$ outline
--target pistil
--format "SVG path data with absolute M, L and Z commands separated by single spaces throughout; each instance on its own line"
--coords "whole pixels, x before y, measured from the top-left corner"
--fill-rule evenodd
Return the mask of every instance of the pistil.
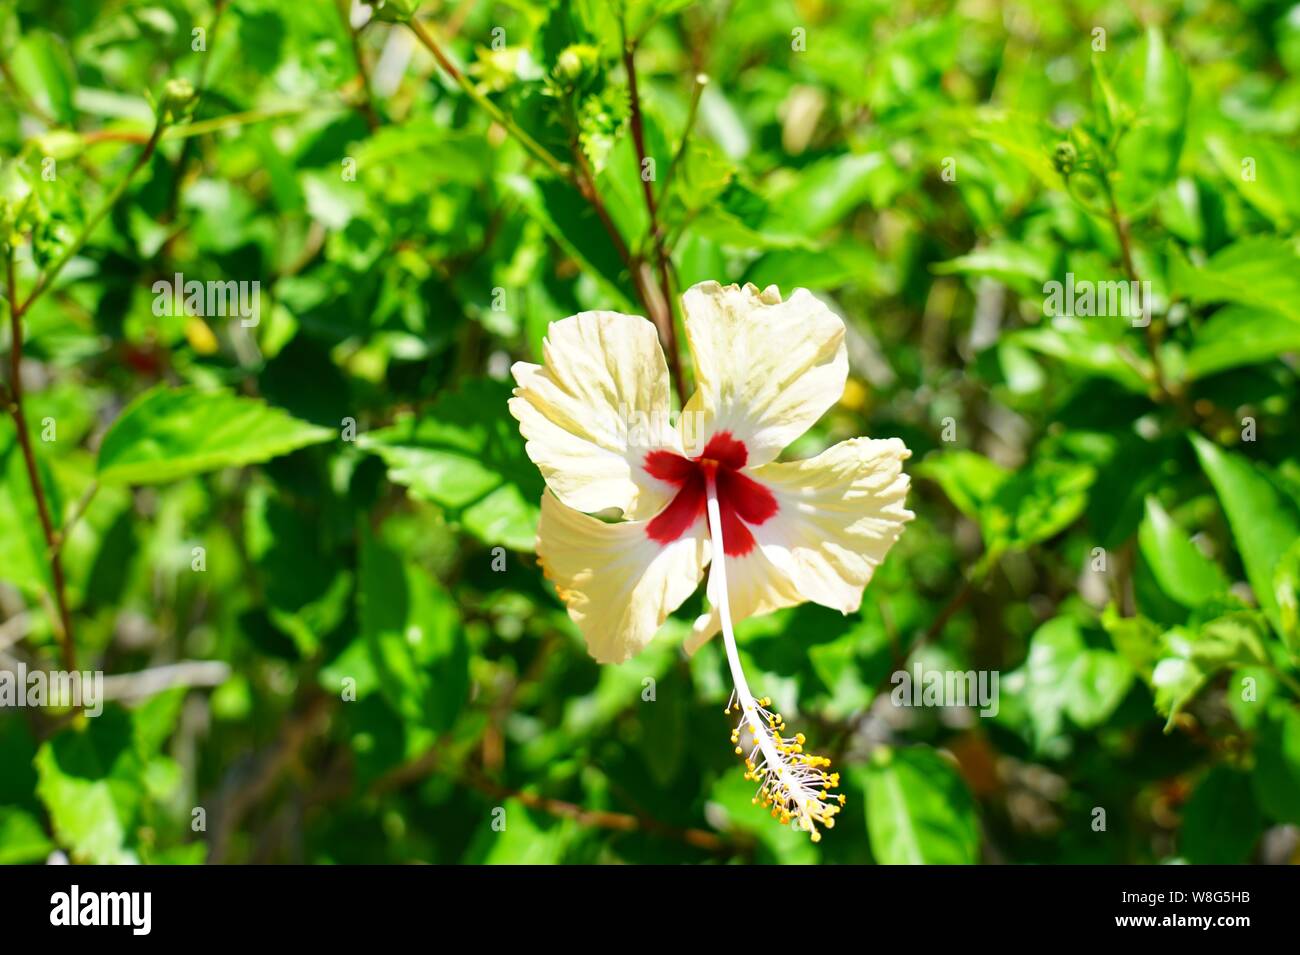
M 747 778 L 760 784 L 753 801 L 771 809 L 771 814 L 785 824 L 793 824 L 809 833 L 814 843 L 822 838 L 815 825 L 833 828 L 833 817 L 844 803 L 844 795 L 832 796 L 828 791 L 839 783 L 838 773 L 827 774 L 830 760 L 804 751 L 804 735 L 784 736 L 785 724 L 779 713 L 770 712 L 771 699 L 754 699 L 740 661 L 730 614 L 721 510 L 718 500 L 715 468 L 705 468 L 706 505 L 712 552 L 710 570 L 711 596 L 716 602 L 729 666 L 735 689 L 725 712 L 739 712 L 739 723 L 731 735 L 737 754 L 745 757 Z M 745 754 L 744 736 L 748 736 L 749 754 Z

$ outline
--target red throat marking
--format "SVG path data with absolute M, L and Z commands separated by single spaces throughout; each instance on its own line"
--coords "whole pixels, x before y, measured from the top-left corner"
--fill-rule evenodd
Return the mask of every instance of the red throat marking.
M 699 456 L 691 459 L 663 450 L 652 451 L 645 456 L 644 468 L 651 476 L 679 487 L 677 493 L 666 507 L 647 523 L 646 532 L 651 539 L 663 544 L 677 540 L 706 514 L 706 476 L 711 470 L 715 477 L 725 554 L 738 558 L 751 552 L 757 543 L 748 525 L 760 525 L 778 512 L 778 501 L 769 489 L 740 473 L 749 458 L 746 447 L 726 430 L 713 436 Z

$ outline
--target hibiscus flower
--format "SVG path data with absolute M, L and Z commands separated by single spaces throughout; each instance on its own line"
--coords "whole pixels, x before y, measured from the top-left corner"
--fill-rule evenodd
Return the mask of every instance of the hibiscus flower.
M 726 712 L 739 714 L 731 739 L 758 789 L 755 800 L 819 840 L 818 824 L 829 828 L 844 798 L 829 792 L 839 781 L 826 758 L 805 752 L 802 734 L 790 735 L 768 698 L 754 698 L 742 669 L 733 631 L 735 621 L 809 601 L 850 613 L 859 609 L 864 588 L 912 515 L 904 506 L 909 483 L 901 463 L 911 454 L 899 439 L 850 438 L 807 460 L 778 462 L 776 457 L 840 399 L 848 368 L 843 322 L 804 288 L 782 301 L 779 290 L 705 282 L 682 295 L 685 327 L 698 387 L 673 425 L 667 365 L 653 324 L 644 318 L 605 311 L 583 312 L 549 325 L 541 365 L 518 361 L 512 369 L 517 385 L 509 405 L 526 441 L 527 452 L 546 480 L 536 545 L 540 562 L 597 662 L 618 664 L 641 652 L 667 618 L 697 589 L 708 567 L 708 612 L 698 617 L 684 648 L 690 654 L 721 631 L 735 688 Z

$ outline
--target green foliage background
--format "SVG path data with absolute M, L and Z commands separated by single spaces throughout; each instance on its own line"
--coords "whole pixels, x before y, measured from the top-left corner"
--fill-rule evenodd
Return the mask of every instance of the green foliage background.
M 54 280 L 21 316 L 26 419 L 62 560 L 79 664 L 117 678 L 184 661 L 216 661 L 203 686 L 151 689 L 130 676 L 98 719 L 52 709 L 0 711 L 0 862 L 39 862 L 58 848 L 75 861 L 542 862 L 1238 862 L 1295 858 L 1300 811 L 1300 454 L 1296 351 L 1300 351 L 1300 18 L 1287 2 L 788 1 L 426 2 L 418 14 L 429 35 L 463 71 L 472 95 L 439 68 L 391 0 L 384 16 L 355 31 L 334 2 L 21 0 L 0 4 L 0 210 L 21 303 L 45 272 Z M 547 323 L 588 307 L 645 313 L 640 293 L 590 200 L 552 168 L 589 169 L 600 204 L 636 261 L 655 261 L 629 111 L 619 16 L 631 41 L 663 239 L 677 290 L 704 279 L 809 287 L 847 319 L 852 372 L 845 398 L 792 453 L 855 435 L 901 436 L 913 450 L 912 522 L 852 618 L 807 605 L 739 628 L 749 675 L 842 770 L 849 805 L 817 848 L 756 810 L 727 739 L 725 662 L 715 644 L 688 660 L 679 647 L 698 595 L 639 659 L 618 668 L 595 665 L 536 566 L 532 545 L 541 482 L 505 409 L 510 361 L 537 357 Z M 14 420 L 0 419 L 0 643 L 7 665 L 62 666 L 51 564 Z M 1001 672 L 998 716 L 891 706 L 890 673 L 915 664 Z M 1045 282 L 1149 280 L 1155 321 L 1045 315 Z M 154 312 L 154 282 L 184 279 L 261 282 L 261 320 Z M 173 95 L 167 129 L 147 151 L 165 82 L 181 77 L 201 90 L 196 107 Z M 10 388 L 10 300 L 0 343 Z

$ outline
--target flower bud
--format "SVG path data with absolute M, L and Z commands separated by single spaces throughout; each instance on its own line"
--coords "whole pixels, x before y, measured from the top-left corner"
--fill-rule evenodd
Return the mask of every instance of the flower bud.
M 35 138 L 35 147 L 40 155 L 61 161 L 71 159 L 80 154 L 84 148 L 84 141 L 80 134 L 69 130 L 51 130 Z
M 374 19 L 389 22 L 407 22 L 414 16 L 420 5 L 421 0 L 363 0 L 364 3 L 372 8 Z
M 174 122 L 184 117 L 188 110 L 192 107 L 197 95 L 194 86 L 188 79 L 180 78 L 174 78 L 166 82 L 158 104 L 158 117 L 165 122 Z
M 1078 157 L 1076 147 L 1069 141 L 1061 141 L 1053 148 L 1052 160 L 1053 166 L 1060 175 L 1068 177 L 1074 171 Z
M 557 59 L 553 74 L 555 79 L 562 87 L 572 89 L 585 87 L 596 76 L 599 60 L 599 52 L 596 47 L 588 44 L 574 44 L 565 48 Z

